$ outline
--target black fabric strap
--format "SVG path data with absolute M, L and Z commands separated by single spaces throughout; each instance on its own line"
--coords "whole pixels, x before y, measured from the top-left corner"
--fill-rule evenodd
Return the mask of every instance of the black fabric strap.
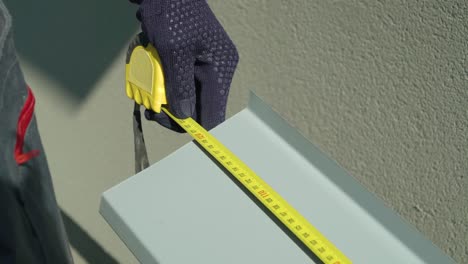
M 133 119 L 134 144 L 135 156 L 135 173 L 138 173 L 143 170 L 147 168 L 149 165 L 148 157 L 146 148 L 144 138 L 142 127 L 140 107 L 137 103 L 134 104 Z

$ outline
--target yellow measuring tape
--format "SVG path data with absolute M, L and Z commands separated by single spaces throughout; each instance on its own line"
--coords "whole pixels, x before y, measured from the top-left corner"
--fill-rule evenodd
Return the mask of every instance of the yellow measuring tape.
M 127 96 L 149 109 L 159 113 L 163 111 L 167 114 L 195 139 L 201 146 L 225 168 L 272 213 L 321 260 L 327 264 L 351 264 L 352 262 L 341 252 L 284 199 L 234 154 L 192 118 L 180 119 L 172 115 L 166 108 L 162 107 L 166 103 L 163 71 L 161 62 L 155 48 L 150 45 L 146 47 L 137 46 L 133 51 L 126 67 L 126 90 Z

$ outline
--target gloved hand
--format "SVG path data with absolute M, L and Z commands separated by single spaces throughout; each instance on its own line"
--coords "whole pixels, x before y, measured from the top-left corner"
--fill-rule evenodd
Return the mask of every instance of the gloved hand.
M 155 47 L 159 54 L 162 63 L 165 79 L 166 95 L 170 112 L 179 118 L 192 117 L 207 130 L 211 129 L 225 120 L 226 105 L 232 78 L 238 62 L 238 53 L 233 43 L 215 16 L 205 0 L 129 0 L 139 4 L 137 16 L 141 23 L 142 30 L 151 44 Z M 145 110 L 145 117 L 175 131 L 183 132 L 182 128 L 173 121 L 164 112 L 156 113 L 151 110 Z

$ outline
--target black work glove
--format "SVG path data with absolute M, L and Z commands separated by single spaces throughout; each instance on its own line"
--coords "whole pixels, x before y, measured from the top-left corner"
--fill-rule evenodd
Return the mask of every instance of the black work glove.
M 211 129 L 225 120 L 226 107 L 230 86 L 239 58 L 235 46 L 215 16 L 205 0 L 130 0 L 139 4 L 137 16 L 141 23 L 141 27 L 145 36 L 158 52 L 162 63 L 165 80 L 166 94 L 169 111 L 179 118 L 192 117 L 207 130 Z M 145 117 L 175 131 L 183 132 L 182 128 L 173 121 L 164 112 L 156 113 L 151 110 L 145 110 Z

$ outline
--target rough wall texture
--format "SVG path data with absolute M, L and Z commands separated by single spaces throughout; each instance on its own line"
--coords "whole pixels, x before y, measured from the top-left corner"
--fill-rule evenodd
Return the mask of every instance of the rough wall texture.
M 371 191 L 380 197 L 391 207 L 458 262 L 468 263 L 468 51 L 468 2 L 463 0 L 442 2 L 438 1 L 362 1 L 356 0 L 334 1 L 298 0 L 292 1 L 270 0 L 252 0 L 220 1 L 210 0 L 210 4 L 236 43 L 241 54 L 241 61 L 233 83 L 229 112 L 234 113 L 241 109 L 250 88 L 262 96 L 294 126 L 346 169 Z

